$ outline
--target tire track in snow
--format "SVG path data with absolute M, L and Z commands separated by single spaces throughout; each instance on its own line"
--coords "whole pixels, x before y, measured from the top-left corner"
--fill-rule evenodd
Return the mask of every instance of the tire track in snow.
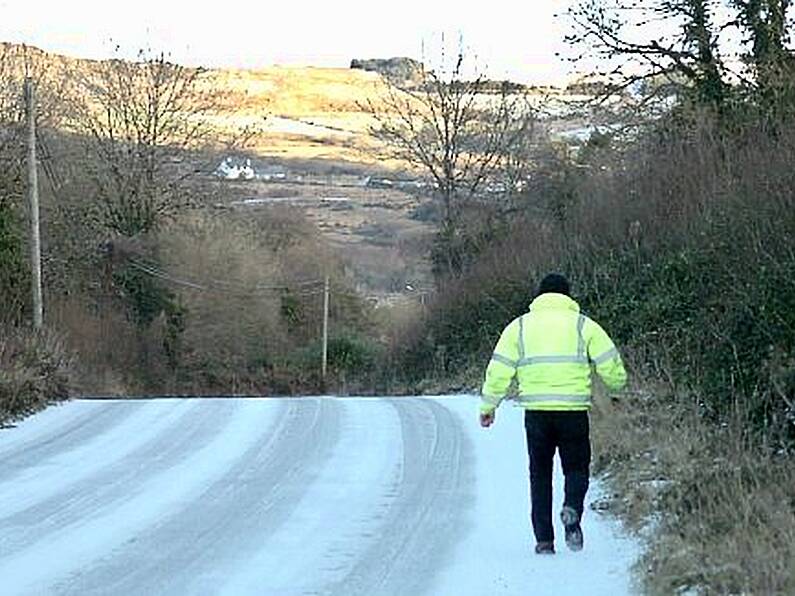
M 99 403 L 86 400 L 75 400 L 64 402 L 58 402 L 28 418 L 0 427 L 0 457 L 4 457 L 7 453 L 24 449 L 23 443 L 28 446 L 41 441 L 48 435 L 56 432 L 61 433 L 67 426 L 75 424 L 82 418 L 90 418 L 94 412 L 102 407 Z
M 195 450 L 200 449 L 222 430 L 234 411 L 234 404 L 225 400 L 174 400 L 169 403 L 154 402 L 154 420 L 142 420 L 143 427 L 138 435 L 111 438 L 111 442 L 121 443 L 122 447 L 107 459 L 98 459 L 99 465 L 82 474 L 78 472 L 65 479 L 51 475 L 38 479 L 51 490 L 38 492 L 48 495 L 43 499 L 18 503 L 17 509 L 5 505 L 0 497 L 0 546 L 8 551 L 27 548 L 51 532 L 57 532 L 88 517 L 111 509 L 136 493 L 136 487 L 147 478 L 162 473 Z M 105 445 L 96 452 L 108 451 L 112 445 Z M 93 465 L 88 457 L 80 467 Z M 115 432 L 124 432 L 124 424 Z M 19 490 L 18 483 L 9 488 Z M 4 486 L 0 483 L 0 496 Z M 28 492 L 35 494 L 33 487 Z
M 400 419 L 395 408 L 383 399 L 359 398 L 345 398 L 334 401 L 342 408 L 339 440 L 334 445 L 333 452 L 311 484 L 300 497 L 288 520 L 275 529 L 229 570 L 219 594 L 234 596 L 272 594 L 283 596 L 301 596 L 322 594 L 346 576 L 362 552 L 374 541 L 397 491 L 400 480 L 400 464 L 403 452 Z
M 145 593 L 202 594 L 215 593 L 227 579 L 225 570 L 244 557 L 287 518 L 325 462 L 339 437 L 340 423 L 340 406 L 333 398 L 278 400 L 288 404 L 287 411 L 277 422 L 271 433 L 263 432 L 260 439 L 237 457 L 236 461 L 214 484 L 179 511 L 144 530 L 121 551 L 111 555 L 94 567 L 58 585 L 55 594 L 141 594 Z
M 121 417 L 119 422 L 107 429 L 99 428 L 94 437 L 77 443 L 74 448 L 69 448 L 24 467 L 17 465 L 0 476 L 0 520 L 15 514 L 66 489 L 102 467 L 109 465 L 129 454 L 140 442 L 151 438 L 154 431 L 168 421 L 168 416 L 163 416 L 163 406 L 151 403 L 142 408 L 128 402 L 115 404 L 122 408 L 130 406 L 132 414 Z
M 469 445 L 460 421 L 451 411 L 439 403 L 427 399 L 397 398 L 388 400 L 399 414 L 403 438 L 403 451 L 402 473 L 397 494 L 379 531 L 379 538 L 365 551 L 344 579 L 323 593 L 338 596 L 420 594 L 431 582 L 443 559 L 451 550 L 461 532 L 465 530 L 467 522 L 462 515 L 467 500 L 472 498 L 474 480 L 467 471 Z
M 140 477 L 135 493 L 106 509 L 88 512 L 84 519 L 51 533 L 28 548 L 16 551 L 0 553 L 0 574 L 3 592 L 11 594 L 52 594 L 58 592 L 57 582 L 66 580 L 70 574 L 91 571 L 96 563 L 106 557 L 129 550 L 139 535 L 190 505 L 230 469 L 249 448 L 258 442 L 269 427 L 274 411 L 254 403 L 243 405 L 240 400 L 229 400 L 232 413 L 226 425 L 219 425 L 211 440 L 199 448 L 194 448 L 182 460 L 170 461 L 171 465 L 159 475 Z M 103 586 L 90 586 L 97 593 L 111 593 Z
M 30 468 L 47 459 L 62 455 L 66 452 L 80 447 L 84 443 L 93 440 L 101 433 L 109 433 L 148 403 L 143 401 L 117 401 L 90 408 L 88 412 L 79 416 L 62 427 L 51 425 L 44 437 L 36 436 L 20 443 L 12 441 L 7 449 L 0 450 L 0 482 L 19 470 Z

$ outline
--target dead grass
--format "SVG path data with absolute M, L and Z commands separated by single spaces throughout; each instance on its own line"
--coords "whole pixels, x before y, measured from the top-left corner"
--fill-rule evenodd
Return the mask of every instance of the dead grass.
M 296 117 L 320 113 L 361 113 L 358 105 L 363 91 L 378 93 L 383 84 L 380 76 L 375 73 L 354 69 L 275 66 L 257 70 L 238 70 L 228 69 L 211 71 L 206 83 L 212 86 L 220 86 L 230 91 L 228 107 L 234 111 L 261 113 L 264 109 L 273 114 Z
M 53 301 L 49 313 L 53 326 L 62 333 L 70 351 L 75 357 L 74 391 L 80 395 L 122 396 L 146 391 L 133 372 L 138 364 L 138 350 L 141 339 L 134 326 L 119 308 L 108 299 L 92 299 L 84 295 L 72 295 Z
M 36 333 L 26 329 L 5 327 L 0 330 L 0 424 L 27 415 L 43 408 L 55 401 L 65 399 L 69 396 L 72 359 L 58 334 L 47 330 Z
M 607 504 L 647 541 L 647 549 L 636 569 L 648 594 L 694 593 L 699 594 L 794 594 L 795 586 L 795 462 L 785 454 L 771 452 L 753 441 L 747 431 L 751 426 L 740 411 L 733 420 L 719 426 L 703 421 L 697 398 L 690 396 L 665 396 L 659 387 L 638 391 L 618 406 L 602 405 L 594 413 L 595 469 L 603 474 L 613 492 L 613 501 Z

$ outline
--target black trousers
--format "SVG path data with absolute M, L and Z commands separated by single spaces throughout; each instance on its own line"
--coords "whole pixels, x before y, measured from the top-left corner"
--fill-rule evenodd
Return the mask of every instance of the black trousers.
M 525 410 L 525 426 L 529 459 L 531 510 L 531 518 L 536 542 L 554 542 L 554 533 L 552 521 L 552 495 L 553 461 L 556 450 L 559 450 L 565 482 L 564 506 L 572 507 L 582 517 L 585 497 L 589 483 L 589 470 L 591 455 L 588 412 L 583 411 L 537 411 Z

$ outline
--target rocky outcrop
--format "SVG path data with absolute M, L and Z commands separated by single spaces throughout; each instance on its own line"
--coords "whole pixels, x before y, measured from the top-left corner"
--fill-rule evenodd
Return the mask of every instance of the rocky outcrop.
M 418 83 L 422 81 L 423 65 L 422 63 L 413 59 L 405 57 L 395 57 L 386 59 L 353 59 L 349 68 L 377 72 L 389 80 L 396 83 Z

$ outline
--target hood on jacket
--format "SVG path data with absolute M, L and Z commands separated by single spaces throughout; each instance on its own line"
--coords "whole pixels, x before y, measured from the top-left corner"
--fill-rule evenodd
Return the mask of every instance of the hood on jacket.
M 568 310 L 579 312 L 580 308 L 577 302 L 567 295 L 556 293 L 544 293 L 533 300 L 529 306 L 529 310 L 549 309 Z

